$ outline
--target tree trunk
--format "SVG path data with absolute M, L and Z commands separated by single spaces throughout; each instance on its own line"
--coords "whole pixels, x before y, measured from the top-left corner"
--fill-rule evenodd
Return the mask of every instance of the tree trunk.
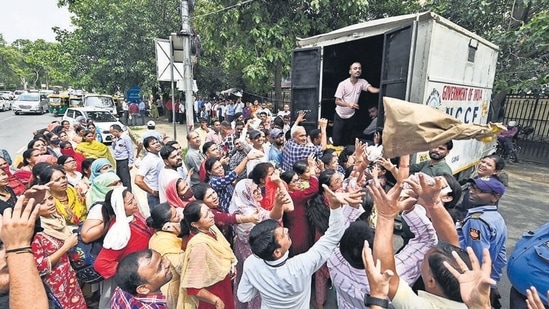
M 282 109 L 283 105 L 282 98 L 282 89 L 281 84 L 282 80 L 281 76 L 282 66 L 279 62 L 275 65 L 274 84 L 275 96 L 274 105 L 277 107 L 273 109 L 275 113 Z

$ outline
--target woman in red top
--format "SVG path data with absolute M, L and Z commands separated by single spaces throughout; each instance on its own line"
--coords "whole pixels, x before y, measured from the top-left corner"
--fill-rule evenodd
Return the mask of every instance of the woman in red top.
M 97 272 L 106 279 L 103 283 L 103 288 L 101 292 L 100 308 L 104 304 L 108 306 L 109 301 L 115 285 L 113 276 L 115 275 L 118 264 L 120 260 L 129 254 L 138 251 L 143 250 L 148 248 L 149 240 L 154 231 L 146 225 L 146 221 L 140 212 L 137 201 L 132 193 L 128 191 L 125 187 L 119 187 L 114 189 L 110 193 L 110 198 L 108 193 L 102 209 L 103 216 L 108 218 L 114 214 L 115 218 L 110 225 L 103 242 L 103 247 L 97 257 L 94 266 Z
M 289 250 L 289 258 L 305 252 L 314 244 L 313 233 L 307 215 L 307 201 L 311 198 L 318 192 L 319 186 L 318 179 L 314 176 L 316 164 L 312 156 L 308 162 L 309 166 L 301 176 L 302 179 L 308 182 L 308 187 L 305 188 L 298 174 L 293 171 L 286 171 L 279 176 L 288 186 L 289 193 L 294 205 L 294 211 L 289 214 L 285 214 L 283 218 L 284 226 L 288 228 L 288 232 L 292 241 L 292 245 Z
M 77 244 L 77 235 L 72 233 L 66 224 L 64 218 L 57 213 L 53 195 L 46 189 L 44 200 L 37 204 L 41 221 L 42 232 L 37 232 L 31 245 L 33 254 L 41 277 L 44 282 L 50 289 L 63 308 L 85 308 L 86 304 L 74 270 L 71 266 L 67 252 Z

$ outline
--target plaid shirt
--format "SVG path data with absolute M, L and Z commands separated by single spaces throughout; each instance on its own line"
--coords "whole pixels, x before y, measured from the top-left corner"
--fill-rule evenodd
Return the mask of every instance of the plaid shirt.
M 282 166 L 283 170 L 288 171 L 292 170 L 293 164 L 297 161 L 306 159 L 312 152 L 318 157 L 320 157 L 322 153 L 321 146 L 309 145 L 301 145 L 297 143 L 294 139 L 290 139 L 285 145 L 283 151 Z
M 232 152 L 234 148 L 234 141 L 235 137 L 234 134 L 228 134 L 219 145 L 226 154 L 228 154 Z
M 168 309 L 165 295 L 160 294 L 144 297 L 138 296 L 134 296 L 122 290 L 117 286 L 111 299 L 110 306 L 111 309 L 119 308 L 124 309 Z

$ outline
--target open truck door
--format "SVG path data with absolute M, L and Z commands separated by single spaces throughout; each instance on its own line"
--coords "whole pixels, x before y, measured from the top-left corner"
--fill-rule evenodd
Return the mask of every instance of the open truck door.
M 317 128 L 317 123 L 320 113 L 320 107 L 319 92 L 321 80 L 321 48 L 307 48 L 303 49 L 294 50 L 292 55 L 291 86 L 291 95 L 292 99 L 291 114 L 292 122 L 296 119 L 300 111 L 307 112 L 306 120 L 300 124 L 305 127 L 308 133 L 312 129 Z
M 412 48 L 415 43 L 415 23 L 400 28 L 388 31 L 384 35 L 382 66 L 380 84 L 380 92 L 378 110 L 378 119 L 377 127 L 383 127 L 384 123 L 384 114 L 383 97 L 387 96 L 409 101 L 410 94 L 409 87 L 412 83 L 407 82 L 411 79 L 410 72 L 413 72 L 412 52 Z

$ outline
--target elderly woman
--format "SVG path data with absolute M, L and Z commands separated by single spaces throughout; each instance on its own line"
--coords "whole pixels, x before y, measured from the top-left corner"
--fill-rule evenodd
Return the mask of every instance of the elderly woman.
M 193 191 L 188 183 L 185 179 L 181 178 L 177 178 L 170 181 L 167 186 L 165 194 L 166 194 L 167 202 L 172 206 L 176 207 L 183 208 L 189 203 L 195 200 Z
M 182 224 L 182 234 L 188 234 L 189 238 L 184 257 L 181 273 L 181 291 L 187 291 L 180 294 L 177 308 L 222 308 L 229 309 L 234 308 L 234 297 L 232 291 L 232 281 L 235 275 L 236 258 L 228 242 L 216 226 L 212 211 L 201 201 L 194 201 L 184 208 L 184 224 Z
M 156 230 L 149 241 L 149 249 L 159 252 L 162 257 L 166 257 L 171 262 L 173 278 L 160 289 L 167 298 L 168 308 L 176 308 L 179 292 L 180 282 L 181 264 L 183 256 L 183 245 L 182 238 L 179 237 L 181 229 L 181 216 L 175 207 L 171 206 L 167 203 L 161 203 L 151 210 L 151 214 L 146 221 L 148 226 Z
M 235 188 L 233 198 L 232 198 L 229 212 L 234 214 L 247 215 L 257 213 L 259 221 L 263 221 L 267 219 L 273 219 L 277 220 L 281 219 L 284 211 L 293 211 L 293 205 L 289 196 L 283 192 L 278 192 L 273 206 L 272 210 L 268 211 L 261 207 L 260 202 L 262 199 L 261 188 L 251 179 L 245 179 L 238 182 Z M 248 236 L 255 223 L 249 222 L 237 224 L 235 231 L 236 235 L 234 246 L 234 250 L 238 260 L 237 267 L 237 275 L 234 286 L 235 290 L 234 294 L 236 295 L 236 289 L 240 280 L 245 259 L 253 253 L 248 242 Z M 257 296 L 246 305 L 237 301 L 237 308 L 261 308 L 260 296 Z
M 101 293 L 100 308 L 108 307 L 108 303 L 114 290 L 114 282 L 113 277 L 116 273 L 116 269 L 120 260 L 131 253 L 142 250 L 147 249 L 149 240 L 153 232 L 146 224 L 145 218 L 141 215 L 137 201 L 132 193 L 128 191 L 125 187 L 116 187 L 112 192 L 110 198 L 106 199 L 102 209 L 103 214 L 107 217 L 115 216 L 115 218 L 109 222 L 109 226 L 103 242 L 103 247 L 97 257 L 94 264 L 95 270 L 105 279 Z
M 59 214 L 64 218 L 67 225 L 77 226 L 86 219 L 87 214 L 87 210 L 84 204 L 79 200 L 77 191 L 74 187 L 69 186 L 65 171 L 59 166 L 50 166 L 40 171 L 39 176 L 39 184 L 44 185 L 49 183 L 50 190 L 55 200 L 55 206 Z
M 230 202 L 233 195 L 234 187 L 232 182 L 236 180 L 237 176 L 245 170 L 248 161 L 258 158 L 258 154 L 248 154 L 237 167 L 226 175 L 221 161 L 217 158 L 210 158 L 205 161 L 205 169 L 207 173 L 206 182 L 217 192 L 220 199 L 220 207 L 224 212 L 228 212 Z
M 87 158 L 104 158 L 108 159 L 111 164 L 113 168 L 117 165 L 108 147 L 102 143 L 95 140 L 94 133 L 90 131 L 86 131 L 83 137 L 83 141 L 78 144 L 75 149 L 76 151 L 81 153 Z
M 78 243 L 77 234 L 73 234 L 66 224 L 64 219 L 57 212 L 53 195 L 49 191 L 45 191 L 45 199 L 38 204 L 41 226 L 44 230 L 36 234 L 31 245 L 33 254 L 41 277 L 63 308 L 86 308 L 86 303 L 78 282 L 75 271 L 71 267 L 67 252 Z

